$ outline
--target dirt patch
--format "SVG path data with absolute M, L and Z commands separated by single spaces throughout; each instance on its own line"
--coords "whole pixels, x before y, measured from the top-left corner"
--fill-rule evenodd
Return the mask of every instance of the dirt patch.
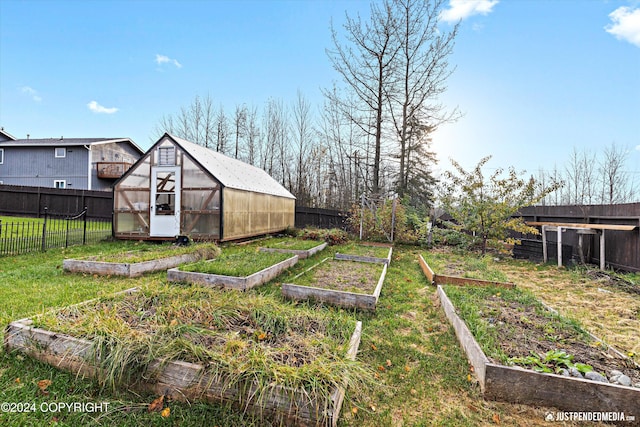
M 313 272 L 312 280 L 308 285 L 320 288 L 367 294 L 373 294 L 382 271 L 382 266 L 375 264 L 331 260 L 324 263 Z

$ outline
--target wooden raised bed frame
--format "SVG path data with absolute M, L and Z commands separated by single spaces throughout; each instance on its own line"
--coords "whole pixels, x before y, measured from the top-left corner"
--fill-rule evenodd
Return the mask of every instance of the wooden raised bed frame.
M 619 412 L 638 417 L 640 413 L 640 389 L 553 374 L 541 373 L 518 367 L 509 367 L 490 362 L 464 322 L 456 313 L 453 305 L 441 285 L 437 285 L 437 294 L 446 315 L 453 326 L 457 337 L 475 371 L 483 394 L 486 399 L 527 405 L 557 408 L 564 411 Z
M 291 253 L 297 255 L 301 259 L 305 259 L 325 249 L 328 243 L 324 242 L 319 245 L 314 247 L 307 250 L 298 250 L 294 249 L 278 248 L 260 247 L 259 250 L 261 251 L 268 252 Z
M 202 256 L 195 251 L 194 253 L 178 255 L 153 260 L 134 263 L 126 263 L 95 261 L 91 260 L 67 259 L 63 260 L 63 267 L 64 271 L 76 273 L 85 273 L 103 275 L 113 275 L 131 277 L 138 277 L 145 273 L 150 272 L 163 271 L 178 266 L 182 264 L 195 262 L 201 260 Z
M 240 277 L 194 272 L 182 271 L 177 268 L 172 268 L 167 271 L 167 277 L 170 282 L 184 282 L 197 284 L 214 287 L 244 291 L 263 284 L 271 280 L 279 275 L 285 270 L 291 267 L 297 263 L 299 258 L 296 254 L 294 256 L 264 269 L 245 277 Z
M 310 426 L 336 426 L 346 391 L 343 387 L 337 387 L 325 401 L 310 401 L 304 390 L 289 390 L 279 386 L 272 386 L 267 398 L 255 403 L 252 398 L 257 387 L 253 384 L 248 384 L 243 395 L 240 388 L 223 388 L 212 375 L 207 374 L 202 365 L 180 361 L 170 361 L 154 360 L 138 378 L 152 378 L 152 380 L 141 381 L 135 386 L 137 390 L 170 397 L 179 401 L 202 400 L 212 403 L 230 402 L 244 410 L 266 415 L 282 421 L 287 425 Z M 34 358 L 64 370 L 91 378 L 96 378 L 100 373 L 99 369 L 89 362 L 93 351 L 93 345 L 91 341 L 32 327 L 32 319 L 23 319 L 10 323 L 6 328 L 4 338 L 4 346 L 7 351 L 14 350 L 20 351 Z M 351 337 L 346 357 L 351 360 L 355 360 L 361 337 L 362 323 L 358 321 Z
M 419 263 L 424 274 L 432 285 L 437 286 L 447 284 L 465 286 L 463 285 L 478 286 L 494 286 L 508 288 L 515 288 L 515 284 L 511 283 L 460 277 L 456 276 L 451 276 L 436 274 L 430 267 L 421 255 L 419 255 Z
M 345 254 L 339 253 L 339 252 L 335 254 L 335 259 L 341 260 L 345 260 L 361 262 L 376 263 L 383 263 L 387 265 L 391 262 L 392 250 L 394 249 L 391 247 L 389 247 L 389 251 L 386 258 L 382 258 L 366 256 Z
M 375 288 L 373 294 L 366 294 L 306 286 L 303 286 L 290 283 L 282 283 L 281 287 L 281 291 L 284 297 L 300 301 L 305 300 L 312 300 L 345 308 L 354 308 L 375 311 L 379 298 L 388 267 L 385 262 L 381 275 Z M 294 279 L 325 262 L 331 258 L 325 258 L 320 263 L 316 264 L 298 275 Z

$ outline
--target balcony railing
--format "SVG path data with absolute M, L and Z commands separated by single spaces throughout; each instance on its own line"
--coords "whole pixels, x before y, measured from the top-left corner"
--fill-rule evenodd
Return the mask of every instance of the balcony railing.
M 111 179 L 117 179 L 121 177 L 133 164 L 126 162 L 97 162 L 97 172 L 98 178 Z

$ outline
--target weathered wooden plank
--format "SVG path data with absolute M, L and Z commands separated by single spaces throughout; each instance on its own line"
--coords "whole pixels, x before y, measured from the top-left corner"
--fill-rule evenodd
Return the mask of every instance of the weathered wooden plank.
M 372 295 L 376 298 L 376 303 L 378 299 L 379 298 L 384 281 L 386 276 L 388 265 L 389 264 L 385 264 L 382 271 L 381 275 L 377 283 L 377 285 Z
M 238 277 L 214 274 L 194 272 L 182 271 L 177 268 L 172 268 L 167 271 L 167 279 L 172 282 L 181 282 L 194 283 L 214 287 L 244 291 L 265 283 L 276 277 L 284 271 L 297 263 L 299 259 L 297 255 L 294 256 L 264 269 L 251 275 L 243 277 Z
M 419 255 L 419 263 L 422 270 L 424 274 L 427 278 L 429 280 L 430 284 L 435 284 L 434 277 L 435 279 L 435 274 L 433 271 L 421 255 Z
M 482 391 L 485 391 L 485 366 L 489 361 L 465 323 L 456 313 L 453 305 L 440 285 L 437 285 L 437 293 L 446 316 L 454 328 L 457 337 L 476 373 Z
M 554 407 L 564 411 L 617 412 L 638 416 L 640 412 L 640 389 L 551 374 L 544 374 L 520 368 L 510 367 L 488 363 L 486 367 L 485 388 L 484 396 L 488 399 L 535 406 Z
M 532 226 L 547 226 L 567 228 L 574 228 L 576 229 L 581 228 L 601 230 L 610 230 L 627 231 L 631 231 L 638 227 L 635 225 L 604 224 L 571 223 L 551 222 L 530 221 L 526 221 L 526 224 Z
M 495 281 L 482 280 L 480 279 L 466 278 L 454 276 L 450 276 L 435 274 L 434 277 L 434 281 L 436 285 L 446 285 L 444 284 L 463 286 L 467 285 L 470 286 L 493 286 L 505 288 L 515 288 L 515 284 L 511 283 Z
M 373 295 L 362 294 L 351 292 L 297 285 L 289 283 L 283 283 L 281 287 L 281 291 L 284 297 L 296 300 L 313 300 L 324 303 L 338 306 L 346 308 L 356 308 L 370 310 L 375 310 L 378 298 Z
M 186 263 L 196 262 L 204 257 L 199 252 L 194 253 L 178 255 L 147 261 L 136 263 L 121 263 L 87 260 L 67 259 L 63 260 L 63 270 L 68 272 L 104 275 L 115 275 L 131 277 L 136 277 L 148 272 L 162 271 Z
M 259 250 L 261 251 L 268 252 L 291 253 L 297 255 L 301 259 L 305 259 L 313 255 L 326 248 L 327 244 L 326 242 L 307 250 L 301 250 L 281 248 L 276 248 L 260 247 Z
M 344 260 L 360 262 L 388 264 L 390 259 L 386 258 L 372 257 L 368 256 L 354 255 L 349 254 L 335 253 L 335 259 L 340 260 Z

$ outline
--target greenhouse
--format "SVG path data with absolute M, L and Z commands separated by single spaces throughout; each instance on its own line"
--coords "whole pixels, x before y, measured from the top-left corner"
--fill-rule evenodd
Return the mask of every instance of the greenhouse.
M 114 186 L 114 206 L 113 217 L 115 237 L 120 239 L 169 240 L 184 236 L 194 240 L 212 240 L 223 241 L 239 239 L 281 231 L 294 226 L 295 214 L 295 197 L 264 170 L 169 134 L 165 133 Z

